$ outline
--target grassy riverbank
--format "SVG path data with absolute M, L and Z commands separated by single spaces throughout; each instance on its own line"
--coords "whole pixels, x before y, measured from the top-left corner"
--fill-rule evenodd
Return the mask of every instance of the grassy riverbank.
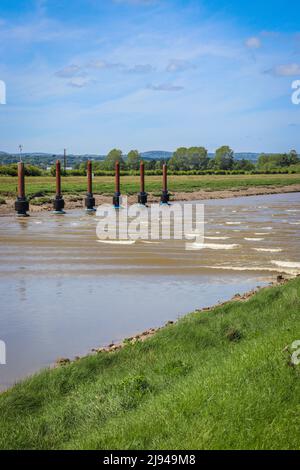
M 254 187 L 269 186 L 276 186 L 280 187 L 295 184 L 300 184 L 300 174 L 286 174 L 282 175 L 201 175 L 169 176 L 169 190 L 172 192 L 190 192 L 202 190 L 209 191 L 236 190 Z M 55 177 L 26 177 L 26 191 L 28 196 L 37 195 L 41 196 L 50 195 L 55 193 Z M 86 192 L 86 177 L 70 177 L 62 177 L 62 189 L 65 194 L 73 194 Z M 94 177 L 93 187 L 95 194 L 103 194 L 112 195 L 114 191 L 114 177 Z M 17 178 L 8 176 L 0 176 L 0 196 L 5 197 L 16 197 Z M 139 176 L 124 176 L 121 180 L 121 187 L 123 194 L 133 194 L 139 192 Z M 157 193 L 161 192 L 162 176 L 146 176 L 146 188 L 148 192 Z
M 24 448 L 173 449 L 212 449 L 221 448 L 282 449 L 300 448 L 300 366 L 290 366 L 290 353 L 283 348 L 300 338 L 300 277 L 284 285 L 261 290 L 247 301 L 233 301 L 206 311 L 192 313 L 175 324 L 167 326 L 144 342 L 137 341 L 116 352 L 101 352 L 53 370 L 47 370 L 20 384 L 0 396 L 0 448 Z

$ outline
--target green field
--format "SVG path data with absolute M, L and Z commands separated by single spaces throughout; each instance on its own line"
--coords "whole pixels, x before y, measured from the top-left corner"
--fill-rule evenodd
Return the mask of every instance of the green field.
M 285 174 L 283 175 L 212 175 L 196 176 L 192 175 L 186 176 L 169 175 L 169 190 L 172 192 L 190 192 L 200 190 L 212 191 L 225 190 L 237 190 L 243 188 L 263 186 L 283 186 L 293 184 L 300 184 L 300 174 Z M 47 195 L 55 193 L 55 177 L 26 177 L 26 191 L 28 196 L 39 195 Z M 62 191 L 65 193 L 74 194 L 86 192 L 86 177 L 70 177 L 62 177 Z M 93 189 L 95 194 L 106 194 L 111 195 L 114 191 L 114 178 L 105 176 L 95 177 Z M 8 176 L 0 176 L 0 195 L 6 197 L 15 197 L 17 189 L 17 178 Z M 133 194 L 139 191 L 139 176 L 125 176 L 121 178 L 121 187 L 123 194 Z M 162 180 L 162 176 L 146 176 L 146 189 L 148 192 L 157 193 L 161 190 Z
M 206 449 L 300 449 L 300 366 L 291 366 L 290 353 L 284 348 L 300 338 L 300 277 L 284 285 L 262 290 L 245 302 L 231 302 L 204 312 L 195 312 L 164 328 L 145 342 L 128 343 L 123 349 L 116 352 L 101 352 L 53 370 L 46 370 L 18 385 L 0 396 L 0 448 L 30 449 Z

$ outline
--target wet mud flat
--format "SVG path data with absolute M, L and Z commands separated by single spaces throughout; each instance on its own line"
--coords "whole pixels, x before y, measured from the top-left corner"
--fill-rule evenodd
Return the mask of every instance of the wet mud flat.
M 46 213 L 37 213 L 27 219 L 18 219 L 9 215 L 0 218 L 0 292 L 1 296 L 0 339 L 6 342 L 8 364 L 0 366 L 0 385 L 2 389 L 11 385 L 17 380 L 53 363 L 58 356 L 72 357 L 88 353 L 91 349 L 101 347 L 150 328 L 158 327 L 192 310 L 209 306 L 267 283 L 281 273 L 292 275 L 300 273 L 300 198 L 298 193 L 205 201 L 205 234 L 204 243 L 191 242 L 188 251 L 184 240 L 138 240 L 130 244 L 99 242 L 96 235 L 97 216 L 87 215 L 81 210 L 70 211 L 61 217 Z

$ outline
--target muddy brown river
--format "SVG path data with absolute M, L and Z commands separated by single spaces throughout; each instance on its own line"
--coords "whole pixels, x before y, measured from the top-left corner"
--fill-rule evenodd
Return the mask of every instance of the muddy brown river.
M 61 217 L 48 213 L 36 213 L 26 219 L 18 219 L 13 216 L 0 217 L 0 292 L 1 296 L 0 339 L 6 343 L 6 365 L 0 365 L 0 388 L 5 389 L 21 378 L 51 364 L 59 357 L 71 357 L 88 353 L 92 348 L 106 345 L 149 328 L 159 326 L 197 308 L 211 305 L 268 282 L 281 272 L 293 275 L 300 273 L 300 193 L 260 196 L 205 201 L 205 243 L 191 243 L 190 249 L 186 251 L 186 240 L 139 240 L 130 244 L 99 242 L 96 235 L 97 216 L 71 210 Z

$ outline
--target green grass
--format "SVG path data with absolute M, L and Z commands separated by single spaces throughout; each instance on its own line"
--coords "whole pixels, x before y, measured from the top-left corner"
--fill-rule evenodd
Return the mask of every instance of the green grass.
M 212 191 L 219 190 L 236 190 L 249 187 L 270 186 L 281 186 L 293 184 L 300 184 L 300 174 L 286 174 L 282 175 L 209 175 L 197 176 L 191 175 L 179 176 L 169 175 L 169 190 L 172 192 L 190 192 L 200 190 Z M 26 192 L 29 197 L 35 196 L 40 197 L 55 193 L 55 177 L 26 177 Z M 70 177 L 62 177 L 62 187 L 63 193 L 70 194 L 87 192 L 86 177 Z M 95 177 L 93 188 L 95 194 L 105 194 L 112 195 L 114 191 L 114 177 L 102 176 L 104 177 Z M 5 196 L 15 197 L 17 190 L 17 178 L 8 176 L 0 176 L 0 195 Z M 133 194 L 139 191 L 139 176 L 125 176 L 121 178 L 121 189 L 124 194 Z M 161 190 L 162 180 L 162 176 L 146 176 L 146 190 L 149 192 L 158 192 Z
M 298 449 L 300 445 L 300 365 L 291 367 L 289 353 L 282 350 L 300 337 L 300 277 L 284 285 L 262 290 L 246 302 L 231 302 L 207 312 L 196 312 L 186 316 L 177 323 L 166 327 L 146 341 L 127 345 L 120 351 L 99 353 L 53 370 L 46 370 L 18 385 L 0 396 L 0 448 L 69 449 L 253 449 Z
M 52 199 L 48 196 L 49 197 L 45 196 L 41 197 L 36 197 L 30 200 L 30 204 L 33 205 L 38 205 L 48 204 L 52 202 Z

